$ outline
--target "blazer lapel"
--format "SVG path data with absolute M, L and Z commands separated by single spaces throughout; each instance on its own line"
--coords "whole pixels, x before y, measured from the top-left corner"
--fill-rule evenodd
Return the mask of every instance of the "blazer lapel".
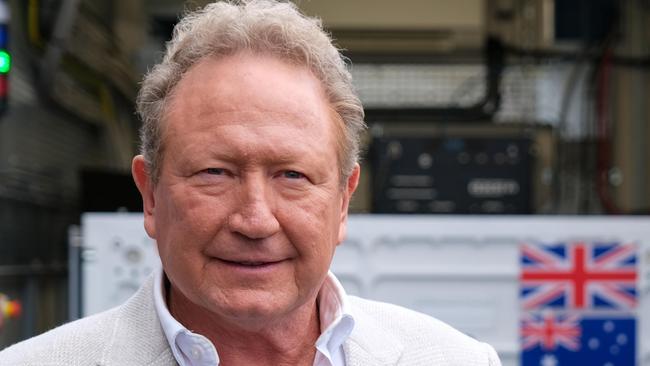
M 392 366 L 397 364 L 401 356 L 405 346 L 396 338 L 378 325 L 376 320 L 371 318 L 361 310 L 355 307 L 353 313 L 355 324 L 354 328 L 350 336 L 343 344 L 346 361 L 346 366 Z
M 136 294 L 123 305 L 119 307 L 112 334 L 106 334 L 107 340 L 107 346 L 99 364 L 103 366 L 134 365 L 168 366 L 177 365 L 161 326 L 154 305 L 153 286 L 157 284 L 152 274 Z

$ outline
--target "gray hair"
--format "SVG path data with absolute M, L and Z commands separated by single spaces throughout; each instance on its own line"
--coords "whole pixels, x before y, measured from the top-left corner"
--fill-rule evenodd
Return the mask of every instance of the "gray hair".
M 143 122 L 141 129 L 141 149 L 151 178 L 155 184 L 159 176 L 164 147 L 161 128 L 166 103 L 176 85 L 191 66 L 206 57 L 223 57 L 247 50 L 256 53 L 270 54 L 288 62 L 306 66 L 321 81 L 330 105 L 340 120 L 334 122 L 342 125 L 342 138 L 338 147 L 338 160 L 342 182 L 346 181 L 359 158 L 360 135 L 365 128 L 363 107 L 353 88 L 351 76 L 339 51 L 333 46 L 331 38 L 324 31 L 320 20 L 303 16 L 293 3 L 268 0 L 237 0 L 210 4 L 197 11 L 186 14 L 174 28 L 172 39 L 167 43 L 164 58 L 144 78 L 137 100 L 137 111 Z

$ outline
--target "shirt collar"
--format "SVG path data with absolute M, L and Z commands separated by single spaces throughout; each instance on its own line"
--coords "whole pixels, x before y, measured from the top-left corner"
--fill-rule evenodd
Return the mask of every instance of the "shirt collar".
M 186 328 L 172 316 L 167 307 L 165 285 L 166 278 L 163 270 L 160 267 L 155 274 L 154 297 L 154 305 L 164 333 L 175 359 L 180 366 L 190 366 L 219 365 L 219 358 L 213 344 L 206 337 L 192 332 Z
M 342 345 L 352 332 L 355 323 L 350 311 L 346 293 L 341 284 L 332 272 L 328 272 L 317 298 L 320 320 L 321 334 L 315 344 L 317 351 L 333 365 L 340 364 L 343 356 Z M 155 274 L 154 299 L 155 309 L 160 320 L 161 326 L 175 358 L 180 366 L 219 365 L 219 359 L 216 349 L 206 337 L 192 332 L 186 328 L 171 315 L 167 306 L 165 288 L 165 276 L 164 272 L 160 267 Z
M 318 351 L 332 363 L 337 356 L 342 354 L 341 349 L 343 344 L 353 330 L 355 322 L 351 314 L 347 300 L 347 296 L 341 284 L 333 273 L 329 272 L 320 290 L 317 298 L 320 318 L 321 334 L 315 344 Z

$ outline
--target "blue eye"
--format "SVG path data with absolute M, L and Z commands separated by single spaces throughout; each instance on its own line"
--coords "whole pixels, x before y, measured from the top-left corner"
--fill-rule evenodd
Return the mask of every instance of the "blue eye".
M 225 173 L 224 169 L 220 168 L 209 168 L 205 170 L 206 173 L 214 175 L 221 175 Z
M 294 171 L 286 171 L 283 173 L 284 177 L 291 179 L 299 179 L 304 177 L 304 175 L 298 172 Z

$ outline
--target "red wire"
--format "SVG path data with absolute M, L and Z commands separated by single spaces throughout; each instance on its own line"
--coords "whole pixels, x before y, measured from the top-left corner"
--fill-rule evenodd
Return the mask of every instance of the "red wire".
M 611 47 L 607 46 L 602 59 L 597 76 L 596 104 L 597 122 L 597 192 L 606 213 L 613 214 L 620 214 L 621 210 L 618 208 L 610 194 L 608 187 L 609 183 L 609 171 L 611 164 L 611 160 L 612 148 L 610 132 L 608 103 L 607 105 L 608 97 L 609 81 L 612 62 L 612 54 Z

